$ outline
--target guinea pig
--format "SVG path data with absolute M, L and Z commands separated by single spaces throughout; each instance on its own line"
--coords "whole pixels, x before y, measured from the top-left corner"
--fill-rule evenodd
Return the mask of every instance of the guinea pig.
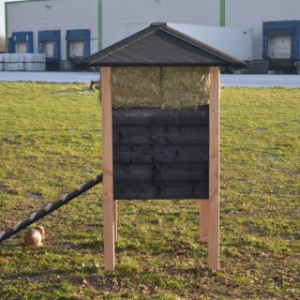
M 43 226 L 39 226 L 32 229 L 27 232 L 26 233 L 24 237 L 24 242 L 25 246 L 33 246 L 37 248 L 41 246 L 42 246 L 42 241 L 45 237 L 45 231 Z

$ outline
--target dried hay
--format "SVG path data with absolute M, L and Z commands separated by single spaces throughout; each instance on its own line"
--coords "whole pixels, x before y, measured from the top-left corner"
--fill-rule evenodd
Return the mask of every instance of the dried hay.
M 112 70 L 112 100 L 114 108 L 157 108 L 173 110 L 178 110 L 186 108 L 195 108 L 209 104 L 209 68 L 197 67 L 114 67 Z
M 200 107 L 209 103 L 209 68 L 197 67 L 164 67 L 163 70 L 162 86 L 163 94 L 163 103 L 162 108 L 169 109 L 175 109 L 179 110 L 185 108 L 195 108 Z
M 112 97 L 113 107 L 160 107 L 161 105 L 160 67 L 141 68 L 135 67 L 125 68 L 119 67 L 117 68 L 112 68 Z

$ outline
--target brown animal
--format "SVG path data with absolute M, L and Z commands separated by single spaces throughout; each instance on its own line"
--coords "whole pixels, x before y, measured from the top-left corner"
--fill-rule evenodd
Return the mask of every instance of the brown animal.
M 32 246 L 37 248 L 41 246 L 42 246 L 42 241 L 45 237 L 45 231 L 43 226 L 39 226 L 35 228 L 30 230 L 25 234 L 24 239 L 25 246 Z

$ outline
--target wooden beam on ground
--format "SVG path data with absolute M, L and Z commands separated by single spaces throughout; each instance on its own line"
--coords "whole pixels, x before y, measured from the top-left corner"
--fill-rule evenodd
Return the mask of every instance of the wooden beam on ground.
M 219 67 L 210 67 L 210 93 L 209 116 L 209 191 L 208 214 L 208 264 L 211 269 L 216 270 L 220 269 L 219 258 L 219 198 L 220 182 L 219 178 L 220 174 L 219 167 L 220 158 L 219 149 L 220 127 L 220 89 L 220 78 Z
M 104 224 L 104 265 L 106 271 L 113 271 L 115 267 L 115 255 L 116 223 L 115 225 L 116 217 L 116 204 L 114 203 L 113 188 L 113 153 L 112 130 L 112 103 L 111 80 L 111 67 L 101 67 L 101 91 L 102 113 L 102 132 L 103 154 L 103 202 Z

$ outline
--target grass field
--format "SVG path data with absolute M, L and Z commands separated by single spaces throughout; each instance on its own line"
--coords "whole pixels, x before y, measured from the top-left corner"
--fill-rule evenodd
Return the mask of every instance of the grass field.
M 116 272 L 104 273 L 103 260 L 102 185 L 96 187 L 39 222 L 46 230 L 46 239 L 43 247 L 37 250 L 24 248 L 22 242 L 23 232 L 11 239 L 0 244 L 0 299 L 231 299 L 300 299 L 300 239 L 299 217 L 300 165 L 299 151 L 300 113 L 300 89 L 248 89 L 226 88 L 222 90 L 221 111 L 221 271 L 214 272 L 207 269 L 207 245 L 199 242 L 198 225 L 198 202 L 179 200 L 175 201 L 119 202 L 119 239 L 116 247 L 117 265 Z M 71 85 L 24 83 L 0 83 L 0 231 L 12 227 L 31 213 L 58 199 L 101 172 L 102 155 L 101 150 L 101 111 L 96 91 L 89 91 L 87 85 Z

